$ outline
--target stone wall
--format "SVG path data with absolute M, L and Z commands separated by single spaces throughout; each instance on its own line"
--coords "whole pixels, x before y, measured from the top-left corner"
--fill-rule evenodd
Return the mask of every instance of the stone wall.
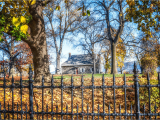
M 78 74 L 83 74 L 92 73 L 91 69 L 93 68 L 93 65 L 88 66 L 82 65 L 84 66 L 62 66 L 62 74 L 76 74 L 76 67 L 78 70 Z M 99 73 L 99 69 L 97 64 L 96 69 L 96 73 Z
M 62 67 L 62 74 L 75 74 L 75 67 L 65 66 L 67 67 Z

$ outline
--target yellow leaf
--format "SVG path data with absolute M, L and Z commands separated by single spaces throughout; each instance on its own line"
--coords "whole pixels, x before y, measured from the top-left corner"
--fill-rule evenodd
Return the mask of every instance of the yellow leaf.
M 17 26 L 16 27 L 20 25 L 20 21 L 19 23 L 18 18 L 13 17 L 12 21 L 13 25 Z
M 23 0 L 24 3 L 27 4 L 27 0 Z
M 20 28 L 21 32 L 22 31 L 25 35 L 28 30 L 28 25 L 22 25 Z
M 60 6 L 56 6 L 56 10 L 60 10 Z
M 54 11 L 52 10 L 54 9 L 50 8 L 51 11 Z
M 83 11 L 82 16 L 86 16 L 86 13 L 84 12 Z
M 67 1 L 69 0 L 65 0 L 65 3 L 69 2 Z
M 22 15 L 20 19 L 21 23 L 26 23 L 26 18 L 23 16 Z
M 33 0 L 31 3 L 31 5 L 35 4 L 36 2 L 36 0 Z
M 79 10 L 78 11 L 82 9 L 82 7 L 81 7 L 77 9 Z

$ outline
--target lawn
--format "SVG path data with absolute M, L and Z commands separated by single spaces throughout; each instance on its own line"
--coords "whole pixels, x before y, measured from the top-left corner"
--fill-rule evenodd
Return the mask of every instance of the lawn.
M 103 94 L 102 89 L 96 89 L 98 88 L 94 89 L 94 112 L 97 114 L 98 110 L 97 108 L 99 103 L 100 111 L 98 112 L 102 113 L 103 111 Z M 92 113 L 92 89 L 84 89 L 83 92 L 83 105 L 83 109 L 86 114 L 87 112 L 87 104 L 88 102 L 89 109 L 89 113 Z M 119 106 L 121 103 L 121 113 L 125 112 L 124 107 L 125 109 L 124 98 L 124 90 L 125 89 L 121 88 L 115 90 L 116 100 L 116 113 L 119 113 Z M 110 101 L 110 113 L 113 113 L 114 108 L 113 93 L 113 89 L 111 88 L 107 88 L 104 93 L 105 97 L 105 112 L 108 113 L 108 107 Z M 81 107 L 82 105 L 81 89 L 74 89 L 73 92 L 73 113 L 77 112 L 76 109 L 78 103 L 79 108 L 78 112 L 80 113 L 82 109 Z M 33 108 L 36 113 L 37 109 L 36 105 L 38 102 L 38 111 L 40 112 L 42 111 L 42 89 L 37 89 L 35 88 L 33 89 L 34 93 L 33 102 L 34 106 Z M 58 112 L 61 112 L 61 89 L 57 88 L 53 90 L 53 110 L 55 113 L 56 107 L 57 104 L 58 106 Z M 63 112 L 66 112 L 66 104 L 68 104 L 68 112 L 71 112 L 71 90 L 69 89 L 64 88 L 63 91 Z M 133 88 L 129 88 L 125 91 L 127 92 L 126 97 L 127 103 L 127 113 L 130 113 L 130 106 L 132 102 L 132 114 L 134 111 L 134 96 L 135 96 Z M 141 106 L 145 103 L 146 108 L 145 112 L 148 113 L 148 98 L 147 94 L 148 92 L 148 88 L 144 89 L 145 88 L 140 88 L 140 104 L 141 110 L 139 111 L 143 112 L 143 106 Z M 48 110 L 50 113 L 51 109 L 51 89 L 45 87 L 43 96 L 44 95 L 43 101 L 44 108 L 43 110 L 46 111 L 46 106 L 48 103 Z M 28 88 L 23 88 L 22 91 L 22 107 L 24 111 L 26 110 L 25 106 L 27 103 L 27 111 L 29 111 L 29 94 L 28 96 L 29 91 Z M 16 105 L 18 103 L 19 108 L 18 109 L 19 111 L 21 104 L 20 89 L 14 89 L 14 101 L 15 105 L 14 106 L 14 110 L 18 110 Z M 11 90 L 7 88 L 6 90 L 5 88 L 6 97 L 5 97 L 7 109 L 8 111 L 8 103 L 9 101 L 10 107 L 12 104 L 12 94 Z M 97 86 L 101 86 L 102 84 L 102 74 L 95 74 L 94 77 L 94 85 Z M 105 79 L 105 85 L 110 86 L 114 85 L 113 84 L 113 75 L 106 74 L 104 75 Z M 91 78 L 92 74 L 84 74 L 84 86 L 88 86 L 92 85 Z M 71 84 L 71 75 L 63 75 L 63 85 L 66 86 L 70 86 Z M 119 86 L 124 84 L 123 79 L 123 74 L 117 74 L 115 80 L 116 78 L 116 85 Z M 132 85 L 134 84 L 133 79 L 133 74 L 126 74 L 126 84 L 128 85 Z M 75 86 L 80 86 L 81 84 L 81 77 L 79 76 L 73 76 L 74 83 L 72 84 Z M 152 107 L 151 111 L 154 112 L 154 110 L 153 106 L 156 100 L 156 105 L 159 105 L 158 101 L 159 95 L 158 97 L 153 95 L 153 92 L 152 95 L 151 103 Z M 54 76 L 54 85 L 57 86 L 61 85 L 61 76 L 55 75 Z M 1 91 L 0 94 L 1 109 L 3 110 L 4 91 L 3 88 L 0 88 Z M 147 84 L 147 82 L 146 78 L 144 78 L 140 77 L 140 84 Z M 149 81 L 152 81 L 151 84 L 158 84 L 158 82 L 157 78 L 153 78 Z M 33 85 L 37 86 L 42 84 L 37 83 L 33 83 Z M 49 83 L 44 83 L 44 85 L 51 86 L 51 84 Z M 160 92 L 154 89 L 154 93 L 158 93 Z M 158 107 L 156 112 L 160 112 L 160 108 Z M 8 80 L 7 85 L 11 85 L 11 81 L 10 83 Z M 46 119 L 48 115 L 44 115 L 44 119 Z M 17 118 L 21 119 L 20 113 Z M 26 118 L 25 113 L 23 116 L 24 120 Z M 79 119 L 82 119 L 82 116 L 78 116 Z M 42 119 L 41 115 L 38 115 L 40 118 L 38 119 Z M 64 115 L 63 119 L 66 119 L 66 115 Z M 48 119 L 52 118 L 49 114 Z M 15 118 L 13 119 L 17 119 L 16 115 L 15 113 Z M 37 118 L 37 114 L 33 117 Z M 72 117 L 68 116 L 68 120 Z M 89 116 L 89 120 L 93 117 Z M 99 119 L 103 119 L 100 115 Z M 95 119 L 99 118 L 98 117 L 96 115 Z M 58 115 L 59 120 L 60 119 L 60 115 Z M 12 110 L 12 106 L 9 109 Z M 27 115 L 27 118 L 29 118 L 29 115 Z M 109 117 L 105 117 L 106 120 Z M 157 119 L 160 118 L 158 115 Z M 25 85 L 29 84 L 27 82 Z M 86 119 L 86 116 L 83 118 Z M 141 74 L 138 76 L 142 76 Z M 18 76 L 16 79 L 18 80 Z M 3 116 L 1 116 L 2 118 L 3 120 Z M 75 120 L 76 116 L 74 116 Z M 124 118 L 122 115 L 122 119 Z M 131 117 L 127 117 L 127 119 L 129 118 Z M 119 120 L 119 117 L 115 117 L 118 118 Z M 113 119 L 113 117 L 110 118 Z M 55 115 L 54 118 L 55 120 Z
M 64 74 L 63 77 L 63 79 L 71 79 L 72 74 L 71 76 L 71 74 Z M 78 79 L 81 78 L 82 74 L 78 74 L 78 75 L 73 74 L 73 78 L 73 79 L 77 79 L 78 77 Z M 92 74 L 83 74 L 83 78 L 91 78 L 92 76 Z M 103 74 L 94 74 L 94 76 L 93 74 L 94 78 L 102 78 Z M 53 78 L 56 79 L 61 79 L 62 75 L 53 75 Z M 107 77 L 111 78 L 109 77 L 113 77 L 113 74 L 104 74 L 105 79 Z M 115 74 L 115 77 L 122 77 L 125 75 L 123 74 Z M 125 74 L 126 77 L 133 77 L 133 74 Z M 25 78 L 22 78 L 24 80 L 29 80 L 28 77 L 23 77 Z M 138 74 L 140 78 L 142 75 L 142 74 Z M 15 77 L 19 80 L 20 78 L 21 77 Z M 10 79 L 6 78 L 6 81 L 10 80 L 11 78 Z M 34 80 L 34 77 L 32 77 L 32 80 Z M 0 78 L 1 79 L 3 80 L 3 78 Z
M 92 74 L 83 74 L 83 78 L 91 78 L 92 76 Z M 94 74 L 94 76 L 93 74 L 94 78 L 102 78 L 103 74 Z M 61 79 L 62 76 L 60 75 L 53 75 L 53 78 L 56 79 Z M 72 75 L 68 75 L 64 74 L 63 77 L 63 79 L 69 78 L 67 79 L 71 78 Z M 105 79 L 107 77 L 113 77 L 113 74 L 104 74 Z M 76 79 L 77 78 L 81 78 L 82 75 L 78 75 L 78 76 L 73 74 L 73 78 Z M 125 75 L 123 74 L 115 74 L 115 77 L 122 77 Z M 133 77 L 133 74 L 125 74 L 126 77 Z M 142 74 L 138 74 L 140 78 L 142 75 Z

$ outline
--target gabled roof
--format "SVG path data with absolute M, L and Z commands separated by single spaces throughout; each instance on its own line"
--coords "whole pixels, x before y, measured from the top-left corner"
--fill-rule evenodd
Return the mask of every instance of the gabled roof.
M 70 66 L 83 65 L 93 65 L 93 61 L 91 56 L 87 54 L 82 54 L 78 55 L 71 55 L 70 59 L 69 57 L 68 60 L 64 62 L 61 66 Z

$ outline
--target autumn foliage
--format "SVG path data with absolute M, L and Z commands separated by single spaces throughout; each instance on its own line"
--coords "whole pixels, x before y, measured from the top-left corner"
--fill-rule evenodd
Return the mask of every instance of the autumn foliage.
M 126 8 L 127 16 L 126 14 L 126 19 L 128 19 L 128 21 L 132 22 L 132 21 L 138 24 L 138 30 L 142 30 L 146 35 L 147 36 L 146 39 L 149 39 L 147 38 L 152 37 L 151 31 L 152 29 L 150 28 L 154 28 L 154 30 L 158 32 L 158 31 L 160 27 L 159 21 L 160 21 L 159 11 L 160 9 L 160 1 L 156 0 L 128 0 L 126 1 L 129 6 L 129 8 Z
M 120 39 L 119 40 L 117 46 L 116 53 L 116 57 L 118 65 L 119 69 L 120 68 L 122 74 L 122 68 L 124 65 L 124 61 L 126 54 L 126 48 L 123 41 Z
M 144 41 L 143 46 L 147 47 L 146 48 L 146 51 L 142 52 L 144 53 L 141 58 L 141 66 L 143 67 L 144 71 L 143 73 L 146 75 L 148 72 L 152 77 L 152 75 L 156 75 L 156 70 L 159 64 L 160 59 L 159 58 L 160 53 L 159 50 L 160 52 L 160 47 L 158 43 L 157 44 L 157 40 L 153 41 L 149 40 L 145 41 L 147 40 L 143 39 L 143 43 Z
M 25 71 L 29 72 L 29 67 L 25 65 L 31 64 L 32 66 L 32 70 L 33 72 L 34 70 L 32 63 L 33 65 L 33 59 L 32 61 L 33 57 L 32 53 L 30 49 L 30 48 L 27 43 L 23 42 L 19 42 L 21 43 L 15 46 L 16 49 L 17 47 L 17 53 L 19 51 L 23 51 L 23 55 L 22 53 L 21 55 L 17 61 L 15 61 L 16 63 L 16 65 L 15 65 L 17 68 L 23 70 L 21 71 Z

